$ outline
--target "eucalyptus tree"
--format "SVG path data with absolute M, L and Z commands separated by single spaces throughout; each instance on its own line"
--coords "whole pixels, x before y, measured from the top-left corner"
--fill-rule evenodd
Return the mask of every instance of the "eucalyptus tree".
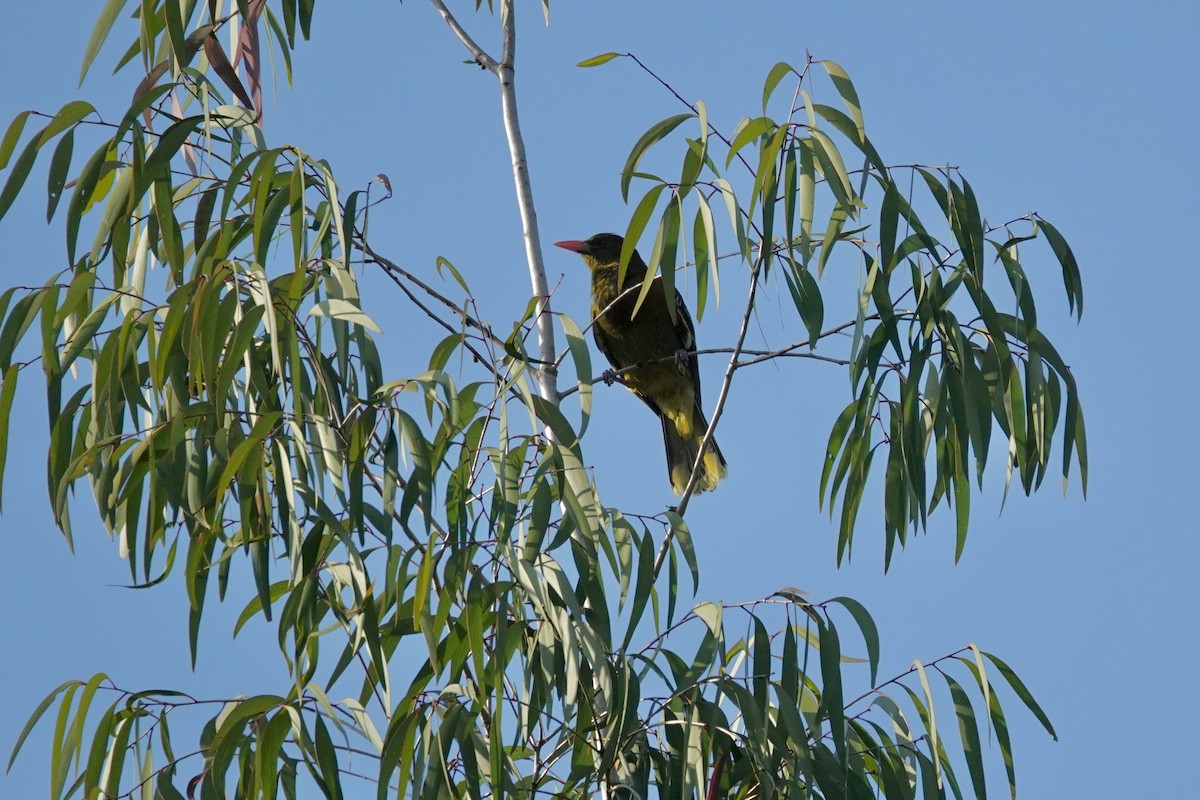
M 585 452 L 596 374 L 587 345 L 588 326 L 552 309 L 518 112 L 515 3 L 501 0 L 469 19 L 431 0 L 470 59 L 497 81 L 530 279 L 529 301 L 500 332 L 472 312 L 471 271 L 439 258 L 441 289 L 372 244 L 369 218 L 387 179 L 351 191 L 338 183 L 332 160 L 295 144 L 272 144 L 261 113 L 264 39 L 290 78 L 292 51 L 315 32 L 312 0 L 108 1 L 82 54 L 85 75 L 110 36 L 128 37 L 116 74 L 134 90 L 126 108 L 100 110 L 85 100 L 16 115 L 0 144 L 0 215 L 35 191 L 26 184 L 47 153 L 48 216 L 65 229 L 65 258 L 43 283 L 0 293 L 0 446 L 20 422 L 9 415 L 18 386 L 45 393 L 49 412 L 48 495 L 59 528 L 72 541 L 72 497 L 84 485 L 138 587 L 186 591 L 193 663 L 203 611 L 214 601 L 245 603 L 236 628 L 260 616 L 274 626 L 289 679 L 273 693 L 212 700 L 127 686 L 103 673 L 59 685 L 33 710 L 13 757 L 37 724 L 51 726 L 51 797 L 345 797 L 351 773 L 383 797 L 908 797 L 986 794 L 983 736 L 994 736 L 1012 792 L 1016 783 L 1002 695 L 1012 694 L 1054 734 L 1046 715 L 1005 661 L 972 645 L 882 677 L 878 631 L 866 608 L 846 596 L 818 601 L 788 589 L 728 605 L 704 599 L 691 528 L 709 526 L 683 496 L 670 509 L 624 510 L 604 505 Z M 852 79 L 833 61 L 777 64 L 736 128 L 720 131 L 703 101 L 664 94 L 666 115 L 632 144 L 618 187 L 631 206 L 623 263 L 640 240 L 669 297 L 686 270 L 699 318 L 721 286 L 741 303 L 737 338 L 712 349 L 725 361 L 707 436 L 711 438 L 740 373 L 766 362 L 816 358 L 846 370 L 854 393 L 844 409 L 833 409 L 818 498 L 837 518 L 839 560 L 851 548 L 865 495 L 881 491 L 887 562 L 940 506 L 955 518 L 959 554 L 968 534 L 971 500 L 1000 441 L 1007 478 L 1027 493 L 1076 464 L 1086 486 L 1086 442 L 1074 377 L 1040 326 L 1023 256 L 1043 243 L 1060 267 L 1070 313 L 1082 314 L 1080 273 L 1063 235 L 1037 214 L 989 225 L 966 177 L 950 166 L 890 166 L 871 143 Z M 419 374 L 390 374 L 359 276 L 366 269 L 388 278 L 413 325 L 444 331 Z M 765 296 L 795 308 L 795 341 L 773 350 L 751 350 L 746 335 Z M 826 269 L 848 262 L 860 277 L 852 291 L 830 291 Z M 498 23 L 502 52 L 490 54 L 467 29 Z M 626 58 L 670 89 L 635 53 L 602 53 L 580 68 Z M 868 655 L 863 669 L 842 657 L 848 629 Z M 679 164 L 677 175 L 646 172 L 653 161 Z M 838 105 L 814 103 L 811 86 L 821 85 Z M 249 598 L 227 595 L 229 585 L 252 587 Z M 934 707 L 948 695 L 954 715 Z

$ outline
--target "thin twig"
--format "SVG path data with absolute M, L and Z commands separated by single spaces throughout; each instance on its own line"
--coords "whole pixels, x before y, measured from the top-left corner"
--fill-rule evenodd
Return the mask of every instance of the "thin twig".
M 686 511 L 687 506 L 699 477 L 701 464 L 707 449 L 711 443 L 715 428 L 722 415 L 731 385 L 733 376 L 738 367 L 738 359 L 747 336 L 751 317 L 753 316 L 758 285 L 758 278 L 762 263 L 761 256 L 750 273 L 750 288 L 737 340 L 726 370 L 709 425 L 701 442 L 689 482 L 675 511 L 682 517 Z M 657 577 L 660 561 L 656 561 L 655 577 Z
M 699 478 L 700 468 L 706 452 L 712 441 L 715 428 L 721 418 L 731 385 L 733 376 L 738 367 L 738 359 L 747 335 L 751 318 L 754 310 L 759 276 L 762 260 L 765 256 L 761 252 L 750 274 L 750 288 L 736 344 L 727 366 L 712 417 L 701 441 L 697 457 L 692 469 L 690 478 L 679 503 L 676 507 L 676 512 L 682 519 Z M 657 580 L 673 539 L 673 528 L 668 528 L 655 560 L 652 580 Z
M 365 239 L 359 238 L 356 243 L 368 257 L 370 261 L 376 263 L 390 273 L 394 273 L 393 277 L 398 276 L 420 288 L 424 292 L 455 313 L 467 327 L 477 330 L 488 340 L 504 348 L 505 341 L 494 335 L 489 326 L 483 322 L 465 313 L 463 309 L 420 279 L 397 264 L 380 255 L 369 246 Z M 418 302 L 419 307 L 443 326 L 448 328 L 453 332 L 457 332 L 455 328 L 430 311 L 425 305 Z
M 639 67 L 662 85 L 678 100 L 686 106 L 694 113 L 698 113 L 696 106 L 687 100 L 676 90 L 643 62 L 633 52 L 624 54 L 633 60 Z M 732 149 L 732 141 L 709 122 L 709 131 Z M 739 151 L 737 157 L 747 169 L 753 173 L 754 169 Z

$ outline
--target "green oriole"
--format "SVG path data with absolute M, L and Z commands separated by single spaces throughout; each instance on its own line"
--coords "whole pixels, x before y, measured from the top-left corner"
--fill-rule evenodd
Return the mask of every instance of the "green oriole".
M 661 277 L 655 277 L 641 308 L 633 312 L 648 268 L 636 251 L 631 256 L 623 286 L 618 286 L 619 262 L 624 238 L 610 233 L 599 233 L 584 241 L 572 240 L 556 242 L 556 246 L 581 254 L 591 273 L 593 336 L 596 344 L 614 370 L 632 369 L 622 374 L 622 382 L 655 412 L 662 424 L 670 483 L 676 495 L 684 493 L 708 425 L 702 409 L 700 380 L 693 322 L 680 293 L 674 292 L 675 313 L 672 321 Z M 695 492 L 711 491 L 727 473 L 727 465 L 715 440 L 710 440 L 700 467 Z

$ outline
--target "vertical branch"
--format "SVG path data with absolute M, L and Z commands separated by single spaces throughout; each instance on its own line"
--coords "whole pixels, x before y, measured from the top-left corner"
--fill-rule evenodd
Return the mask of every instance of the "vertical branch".
M 495 71 L 500 83 L 503 121 L 509 148 L 532 290 L 539 299 L 536 315 L 539 348 L 538 353 L 539 364 L 536 372 L 542 396 L 554 405 L 558 404 L 556 355 L 553 320 L 550 307 L 549 289 L 546 277 L 525 148 L 519 125 L 515 80 L 516 26 L 514 0 L 502 0 L 502 20 L 503 34 L 502 57 Z
M 524 244 L 533 294 L 538 298 L 536 321 L 538 336 L 538 365 L 535 372 L 542 397 L 558 406 L 556 352 L 549 289 L 544 266 L 525 148 L 519 125 L 514 71 L 516 46 L 515 9 L 512 0 L 501 0 L 502 54 L 500 61 L 496 61 L 481 48 L 461 26 L 442 0 L 431 0 L 432 4 L 479 65 L 495 75 L 499 79 L 503 122 L 511 159 L 518 206 L 522 223 Z

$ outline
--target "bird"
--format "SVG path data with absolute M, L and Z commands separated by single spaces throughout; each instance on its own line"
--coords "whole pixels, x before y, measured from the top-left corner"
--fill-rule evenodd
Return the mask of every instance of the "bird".
M 630 370 L 621 374 L 621 381 L 659 417 L 662 426 L 669 479 L 675 495 L 684 494 L 709 424 L 702 410 L 699 365 L 696 350 L 694 325 L 681 293 L 674 292 L 674 318 L 670 312 L 661 277 L 655 276 L 641 308 L 634 311 L 648 268 L 635 249 L 628 263 L 624 284 L 619 286 L 619 266 L 624 238 L 614 233 L 599 233 L 585 240 L 555 241 L 555 246 L 580 254 L 591 272 L 592 328 L 594 341 L 615 371 Z M 727 464 L 714 438 L 710 440 L 698 470 L 695 493 L 712 490 L 727 474 Z

